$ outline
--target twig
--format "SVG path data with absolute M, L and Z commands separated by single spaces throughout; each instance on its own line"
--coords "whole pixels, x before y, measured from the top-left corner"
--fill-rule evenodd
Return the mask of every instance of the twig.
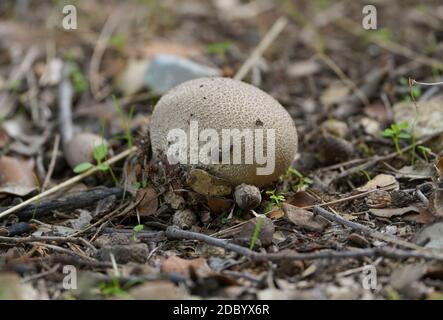
M 89 170 L 74 177 L 66 181 L 31 198 L 13 207 L 8 209 L 5 211 L 0 213 L 0 219 L 5 217 L 25 207 L 30 204 L 42 199 L 59 191 L 76 183 L 80 181 L 86 177 L 92 175 L 100 169 L 96 166 Z M 121 160 L 136 150 L 137 150 L 137 147 L 133 147 L 126 150 L 104 162 L 104 164 L 110 165 Z
M 123 194 L 123 189 L 116 187 L 111 188 L 101 187 L 95 187 L 97 188 L 90 189 L 84 192 L 77 193 L 67 197 L 59 199 L 54 199 L 44 200 L 34 205 L 30 205 L 23 209 L 18 214 L 18 216 L 21 221 L 25 221 L 34 218 L 39 218 L 49 214 L 55 210 L 64 211 L 90 207 L 97 202 L 110 196 L 114 196 L 121 198 Z
M 280 17 L 273 25 L 266 35 L 254 50 L 250 56 L 243 64 L 237 72 L 233 78 L 237 80 L 242 80 L 257 62 L 264 52 L 273 42 L 283 30 L 286 26 L 288 24 L 288 20 L 284 17 Z
M 420 258 L 430 260 L 443 261 L 443 255 L 426 252 L 409 251 L 384 247 L 368 249 L 362 249 L 346 251 L 337 251 L 327 250 L 310 253 L 287 252 L 273 253 L 269 254 L 263 253 L 258 253 L 238 245 L 230 243 L 225 240 L 215 238 L 203 234 L 182 230 L 175 227 L 168 227 L 165 233 L 168 238 L 178 240 L 178 239 L 202 241 L 211 245 L 223 248 L 237 253 L 258 262 L 294 260 L 335 259 L 369 257 L 376 257 L 380 256 L 399 259 L 408 258 Z
M 56 133 L 54 141 L 54 146 L 52 152 L 51 158 L 47 173 L 43 184 L 41 189 L 44 191 L 49 183 L 53 173 L 55 167 L 57 156 L 58 151 L 59 149 L 60 139 L 60 135 Z
M 74 133 L 72 117 L 72 110 L 73 88 L 69 78 L 69 71 L 70 65 L 65 63 L 62 70 L 62 78 L 59 85 L 58 90 L 58 125 L 62 140 L 63 144 L 65 144 L 71 140 Z
M 398 151 L 396 151 L 383 156 L 378 155 L 368 158 L 366 162 L 362 164 L 348 169 L 340 173 L 333 178 L 330 183 L 341 179 L 352 174 L 360 171 L 365 170 L 375 165 L 379 162 L 388 160 L 395 157 L 399 155 Z M 414 146 L 422 144 L 442 134 L 443 134 L 443 130 L 439 130 L 431 134 L 420 140 L 415 143 L 405 147 L 400 150 L 400 154 L 410 150 L 415 147 Z
M 86 240 L 82 238 L 67 237 L 49 236 L 33 236 L 17 238 L 18 237 L 4 237 L 0 236 L 0 243 L 9 243 L 18 244 L 22 243 L 43 242 L 66 243 L 73 243 L 85 246 L 89 248 L 94 252 L 97 250 L 93 245 Z
M 389 236 L 380 232 L 358 223 L 347 220 L 322 208 L 319 206 L 315 206 L 313 212 L 325 218 L 330 221 L 333 221 L 345 226 L 349 227 L 354 230 L 358 231 L 362 233 L 378 239 L 392 243 L 408 248 L 423 251 L 427 251 L 428 249 L 422 247 L 409 242 L 403 240 L 393 236 Z
M 118 7 L 110 14 L 105 23 L 102 29 L 98 39 L 92 55 L 91 60 L 89 71 L 89 76 L 91 88 L 91 91 L 94 97 L 97 98 L 100 89 L 99 78 L 98 74 L 101 60 L 106 49 L 110 39 L 114 31 L 118 25 L 118 23 L 122 14 L 122 7 Z

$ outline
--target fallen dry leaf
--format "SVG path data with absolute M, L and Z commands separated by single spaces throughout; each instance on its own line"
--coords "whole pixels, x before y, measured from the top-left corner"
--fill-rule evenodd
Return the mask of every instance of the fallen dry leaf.
M 363 186 L 358 188 L 357 190 L 363 192 L 369 191 L 371 190 L 389 187 L 392 187 L 393 190 L 398 190 L 399 188 L 399 183 L 395 177 L 391 175 L 385 174 L 379 174 L 369 181 Z
M 205 171 L 200 169 L 192 169 L 189 174 L 187 181 L 188 185 L 196 192 L 204 195 L 213 196 L 219 196 L 221 197 L 226 196 L 232 193 L 232 188 L 230 184 L 226 181 L 217 177 L 211 175 Z
M 291 196 L 288 198 L 286 202 L 294 206 L 299 207 L 307 207 L 312 206 L 316 204 L 318 204 L 318 200 L 316 199 L 306 191 L 301 191 L 295 193 Z
M 202 257 L 194 259 L 187 260 L 180 258 L 176 256 L 172 256 L 164 260 L 161 266 L 161 271 L 164 273 L 176 273 L 181 274 L 186 276 L 190 276 L 191 272 L 191 267 L 197 274 L 206 274 L 210 272 L 210 268 L 207 263 L 206 259 L 202 258 Z
M 137 205 L 137 209 L 138 211 L 140 216 L 149 216 L 155 214 L 158 208 L 158 195 L 155 189 L 153 188 L 148 187 L 148 188 L 139 189 L 136 194 L 136 200 L 134 201 L 139 201 L 141 202 Z
M 419 209 L 417 207 L 413 206 L 407 206 L 409 207 L 397 208 L 387 208 L 379 209 L 373 208 L 369 210 L 371 214 L 372 214 L 378 217 L 391 218 L 391 217 L 404 215 L 404 214 L 413 212 L 418 213 L 419 213 Z
M 282 207 L 284 212 L 285 212 L 286 216 L 293 224 L 311 231 L 322 232 L 329 224 L 327 221 L 320 217 L 315 215 L 311 212 L 307 210 L 285 203 Z
M 33 191 L 37 188 L 36 178 L 33 171 L 34 166 L 34 162 L 32 159 L 28 160 L 23 160 L 7 156 L 0 156 L 0 193 L 7 193 L 16 195 L 21 196 L 28 194 Z
M 214 197 L 209 197 L 208 200 L 208 206 L 211 212 L 217 214 L 221 214 L 227 212 L 231 209 L 234 204 L 234 202 L 230 199 L 226 198 Z

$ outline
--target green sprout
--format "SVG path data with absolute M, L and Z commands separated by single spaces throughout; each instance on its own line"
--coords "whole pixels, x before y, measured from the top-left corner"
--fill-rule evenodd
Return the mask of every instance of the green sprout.
M 132 134 L 130 128 L 130 124 L 133 117 L 134 111 L 134 107 L 131 107 L 127 116 L 125 114 L 120 104 L 114 95 L 112 97 L 113 104 L 117 111 L 119 115 L 121 123 L 125 133 L 123 137 L 116 137 L 118 138 L 122 138 L 127 141 L 128 147 L 132 149 L 133 143 L 133 139 Z
M 417 148 L 425 159 L 427 163 L 429 160 L 429 156 L 432 152 L 431 148 L 421 145 L 417 147 Z
M 271 204 L 275 204 L 276 206 L 280 206 L 285 200 L 286 202 L 286 200 L 283 194 L 280 193 L 275 189 L 271 191 L 266 191 L 266 194 L 269 195 L 270 201 L 271 199 Z
M 106 143 L 102 143 L 94 147 L 93 152 L 93 156 L 97 163 L 95 166 L 89 162 L 85 162 L 81 163 L 74 167 L 73 171 L 76 173 L 81 173 L 91 169 L 96 166 L 99 171 L 105 172 L 109 171 L 110 174 L 116 185 L 118 184 L 117 180 L 113 171 L 109 164 L 104 162 L 105 158 L 108 153 L 108 148 Z
M 402 98 L 403 101 L 411 101 L 414 99 L 418 99 L 422 95 L 422 91 L 420 87 L 416 86 L 412 86 L 411 85 L 409 94 L 404 95 Z M 399 81 L 401 85 L 405 86 L 409 86 L 409 80 L 405 77 L 401 77 Z
M 104 282 L 99 284 L 100 293 L 104 296 L 107 297 L 111 297 L 115 296 L 122 297 L 127 297 L 128 293 L 122 288 L 121 288 L 119 280 L 117 277 L 113 277 L 111 282 Z
M 387 137 L 392 139 L 395 145 L 395 148 L 398 154 L 402 154 L 399 141 L 401 139 L 406 139 L 408 140 L 412 138 L 412 136 L 409 132 L 408 130 L 409 126 L 407 122 L 400 122 L 402 123 L 397 123 L 393 124 L 388 128 L 385 129 L 382 133 L 382 137 Z
M 149 186 L 150 185 L 149 181 L 138 181 L 136 182 L 135 182 L 133 186 L 134 186 L 135 189 L 143 189 Z
M 254 231 L 251 237 L 249 248 L 251 250 L 255 247 L 257 240 L 261 231 L 262 223 L 263 225 L 264 219 L 261 217 L 257 217 Z
M 208 45 L 207 44 L 207 49 L 206 49 L 208 54 L 219 54 L 224 56 L 230 48 L 231 46 L 231 42 L 227 41 L 221 41 L 223 42 L 212 43 Z
M 137 225 L 133 227 L 133 231 L 134 233 L 132 237 L 132 240 L 135 241 L 137 240 L 137 236 L 139 232 L 143 231 L 144 227 L 144 225 L 142 224 L 137 224 Z
M 87 90 L 88 86 L 88 83 L 86 78 L 79 67 L 76 62 L 71 62 L 69 72 L 70 76 L 74 89 L 75 93 L 81 93 Z

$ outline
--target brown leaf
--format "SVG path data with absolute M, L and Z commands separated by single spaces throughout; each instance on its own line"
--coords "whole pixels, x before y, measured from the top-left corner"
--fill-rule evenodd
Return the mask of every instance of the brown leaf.
M 34 160 L 22 160 L 7 156 L 0 156 L 0 192 L 14 194 L 14 195 L 23 196 L 31 192 L 36 189 L 37 185 L 35 176 L 33 171 L 34 165 Z
M 137 192 L 136 197 L 136 201 L 138 201 L 142 199 L 138 205 L 137 208 L 140 215 L 141 216 L 149 216 L 155 214 L 158 208 L 158 195 L 154 188 L 147 187 L 149 188 L 139 189 Z
M 321 232 L 330 224 L 325 220 L 318 216 L 314 216 L 314 214 L 307 210 L 285 203 L 282 207 L 287 217 L 293 224 L 311 231 Z
M 412 212 L 419 213 L 419 209 L 417 207 L 413 206 L 407 206 L 409 207 L 397 208 L 391 208 L 377 209 L 373 208 L 369 210 L 371 214 L 372 214 L 378 217 L 389 218 L 396 216 L 400 216 Z
M 443 190 L 439 188 L 436 188 L 436 189 L 432 194 L 429 200 L 429 207 L 431 211 L 434 216 L 442 218 L 443 216 Z
M 299 191 L 301 192 L 297 192 L 290 197 L 288 198 L 286 202 L 294 206 L 299 207 L 307 207 L 312 206 L 318 203 L 318 200 L 316 199 L 306 191 Z
M 226 212 L 230 210 L 232 207 L 234 203 L 231 199 L 216 197 L 209 197 L 208 200 L 208 206 L 211 212 L 217 214 L 221 214 Z
M 399 184 L 395 177 L 391 175 L 385 174 L 379 174 L 369 181 L 363 186 L 357 189 L 359 191 L 363 192 L 376 189 L 392 186 L 392 189 L 398 190 L 399 186 Z
M 441 156 L 435 163 L 435 167 L 437 171 L 439 176 L 439 180 L 443 181 L 443 156 Z
M 191 268 L 198 273 L 204 274 L 209 272 L 210 268 L 207 263 L 206 259 L 201 257 L 196 259 L 185 260 L 176 256 L 172 256 L 164 260 L 161 266 L 161 271 L 164 273 L 176 273 L 188 276 L 191 274 Z
M 196 192 L 204 195 L 213 196 L 221 196 L 221 197 L 229 195 L 232 193 L 232 188 L 230 184 L 226 181 L 217 177 L 211 175 L 205 171 L 200 169 L 194 169 L 189 172 L 187 181 L 188 185 Z

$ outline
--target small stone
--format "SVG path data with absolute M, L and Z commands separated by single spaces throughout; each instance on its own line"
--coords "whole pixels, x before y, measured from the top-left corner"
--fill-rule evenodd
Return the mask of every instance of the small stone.
M 235 201 L 239 207 L 246 210 L 253 209 L 260 205 L 262 199 L 261 194 L 259 189 L 252 185 L 242 184 L 237 186 L 235 190 L 234 195 Z
M 164 94 L 174 87 L 186 81 L 193 79 L 204 77 L 209 77 L 220 76 L 221 74 L 220 70 L 196 63 L 188 59 L 173 55 L 167 54 L 159 54 L 154 57 L 146 71 L 144 78 L 144 84 L 146 85 L 155 92 L 159 94 Z
M 173 217 L 173 225 L 177 226 L 182 229 L 189 229 L 196 224 L 197 220 L 197 217 L 195 213 L 190 210 L 186 209 L 187 210 L 180 210 L 176 211 Z

